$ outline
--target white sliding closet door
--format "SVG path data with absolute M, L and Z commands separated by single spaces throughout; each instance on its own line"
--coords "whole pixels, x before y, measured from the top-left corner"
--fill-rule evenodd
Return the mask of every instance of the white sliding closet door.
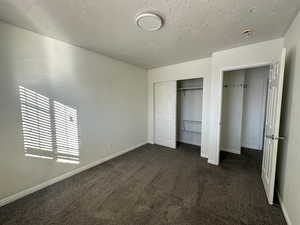
M 277 156 L 278 140 L 282 139 L 279 135 L 280 116 L 281 108 L 282 95 L 284 75 L 284 69 L 286 53 L 286 49 L 283 49 L 281 61 L 276 63 L 271 66 L 269 78 L 268 90 L 267 107 L 265 127 L 264 154 L 263 152 L 262 178 L 264 186 L 267 196 L 269 204 L 273 204 L 274 188 Z
M 154 106 L 155 114 L 154 112 L 155 130 L 154 128 L 155 133 L 154 135 L 155 139 L 155 143 L 161 145 L 176 149 L 176 109 L 177 87 L 177 81 L 168 81 L 166 82 L 160 82 L 154 84 Z

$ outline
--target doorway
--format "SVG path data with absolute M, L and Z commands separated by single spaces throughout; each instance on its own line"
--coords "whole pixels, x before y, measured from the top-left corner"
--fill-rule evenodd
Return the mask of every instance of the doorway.
M 284 140 L 284 137 L 279 136 L 280 119 L 282 99 L 283 84 L 286 53 L 286 49 L 284 47 L 279 61 L 270 64 L 270 70 L 268 75 L 266 103 L 264 105 L 264 130 L 260 133 L 263 133 L 263 154 L 261 172 L 262 179 L 269 204 L 273 205 L 277 156 L 278 140 Z M 226 73 L 229 71 L 227 70 L 222 72 L 223 86 L 221 98 L 220 123 L 220 127 L 218 137 L 218 142 L 219 150 L 221 150 L 224 143 L 229 140 L 222 138 L 222 135 L 228 135 L 231 139 L 230 146 L 230 150 L 234 149 L 235 153 L 239 154 L 242 141 L 242 127 L 243 123 L 241 119 L 243 116 L 243 107 L 233 107 L 236 117 L 229 113 L 228 118 L 234 118 L 230 120 L 226 120 L 226 108 L 230 108 L 230 104 L 226 103 L 226 92 L 223 88 L 228 88 L 227 83 Z M 237 102 L 243 101 L 244 90 L 247 85 L 245 85 L 245 75 L 243 76 L 241 71 L 235 71 L 233 77 L 235 76 L 239 78 L 229 78 L 229 80 L 234 79 L 238 80 L 239 84 L 233 84 L 237 89 L 237 87 L 241 88 L 238 95 L 233 94 Z M 234 132 L 229 134 L 225 132 L 223 126 L 229 125 L 229 130 Z M 246 122 L 251 123 L 253 121 L 260 121 L 256 119 L 252 119 Z M 229 97 L 232 93 L 236 93 L 233 91 L 229 91 Z M 236 101 L 230 101 L 230 103 L 235 105 Z M 259 108 L 259 103 L 253 106 Z M 233 130 L 236 126 L 237 130 Z
M 223 81 L 222 99 L 221 132 L 221 151 L 223 151 L 238 154 L 242 153 L 242 149 L 250 151 L 252 150 L 261 151 L 263 150 L 264 133 L 264 128 L 266 108 L 268 85 L 268 79 L 270 68 L 269 66 L 238 70 L 224 72 Z
M 201 142 L 202 125 L 203 85 L 203 78 L 195 78 L 193 79 L 189 79 L 174 81 L 164 81 L 155 83 L 153 88 L 154 92 L 154 143 L 160 145 L 167 147 L 170 149 L 176 149 L 178 144 L 186 144 L 193 145 L 193 148 L 200 150 Z
M 203 100 L 203 78 L 198 78 L 196 79 L 181 80 L 177 81 L 177 111 L 176 115 L 177 119 L 177 125 L 176 134 L 177 145 L 186 144 L 192 145 L 200 150 L 201 145 L 202 131 L 202 122 Z

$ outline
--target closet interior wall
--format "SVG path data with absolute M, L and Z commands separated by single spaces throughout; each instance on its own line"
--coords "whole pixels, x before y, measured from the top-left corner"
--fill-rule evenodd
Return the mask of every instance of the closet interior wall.
M 202 109 L 203 95 L 203 78 L 198 79 L 180 80 L 177 84 L 177 142 L 185 143 L 194 145 L 201 146 Z
M 258 150 L 263 150 L 263 145 L 264 127 L 268 78 L 269 70 L 269 66 L 233 71 L 224 72 L 223 83 L 222 108 L 221 133 L 221 150 L 233 153 L 240 154 L 242 147 Z
M 221 134 L 221 150 L 238 154 L 240 154 L 241 150 L 242 121 L 243 111 L 243 102 L 245 82 L 245 70 L 239 70 L 237 71 L 230 71 L 224 73 L 223 84 L 222 111 Z
M 265 115 L 266 109 L 267 93 L 269 70 L 270 70 L 269 65 L 265 67 L 260 67 L 246 70 L 245 79 L 246 89 L 244 89 L 243 107 L 242 128 L 242 134 L 241 147 L 258 150 L 263 150 L 264 131 Z

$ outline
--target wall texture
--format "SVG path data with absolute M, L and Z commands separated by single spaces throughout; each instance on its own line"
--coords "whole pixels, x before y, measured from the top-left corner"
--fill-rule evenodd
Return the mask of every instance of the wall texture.
M 281 135 L 287 137 L 285 141 L 280 142 L 279 149 L 277 175 L 277 188 L 285 211 L 290 224 L 296 225 L 300 223 L 300 193 L 299 195 L 300 185 L 299 173 L 300 169 L 300 153 L 299 149 L 300 143 L 299 133 L 300 97 L 300 50 L 300 12 L 285 35 L 284 44 L 287 49 L 287 57 L 285 75 L 285 84 L 282 110 Z
M 0 114 L 0 141 L 1 145 L 0 156 L 0 200 L 11 195 L 83 166 L 89 163 L 125 150 L 136 145 L 143 143 L 147 140 L 147 79 L 145 70 L 130 65 L 95 53 L 6 24 L 0 22 Z M 18 85 L 26 87 L 50 98 L 78 109 L 80 128 L 80 165 L 60 163 L 53 160 L 27 157 L 24 154 L 19 95 L 18 97 Z

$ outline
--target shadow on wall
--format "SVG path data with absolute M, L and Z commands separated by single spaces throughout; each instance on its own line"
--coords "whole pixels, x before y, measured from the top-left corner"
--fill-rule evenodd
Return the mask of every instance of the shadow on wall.
M 279 187 L 280 185 L 285 183 L 285 176 L 281 176 L 280 171 L 285 171 L 287 164 L 287 154 L 289 142 L 288 138 L 289 136 L 289 129 L 291 121 L 291 110 L 293 99 L 292 90 L 294 89 L 295 77 L 290 75 L 296 74 L 290 68 L 295 68 L 293 64 L 296 62 L 292 61 L 296 58 L 296 49 L 292 48 L 288 53 L 286 60 L 285 70 L 284 85 L 283 92 L 281 117 L 280 126 L 280 135 L 287 138 L 283 141 L 279 141 L 278 150 L 278 155 L 277 159 L 278 161 L 276 171 L 276 187 Z M 285 192 L 282 189 L 281 192 Z
M 24 2 L 20 5 L 18 1 L 3 0 L 1 4 L 5 4 L 7 9 L 11 8 L 13 11 L 17 12 L 15 18 L 7 22 L 11 24 L 18 24 L 21 20 L 25 26 L 27 25 L 26 29 L 33 30 L 34 32 L 50 34 L 54 31 L 58 33 L 63 34 L 63 40 L 69 40 L 69 36 L 65 33 L 68 29 L 67 24 L 62 19 L 55 16 L 55 10 L 57 10 L 56 5 L 49 1 L 38 1 L 32 7 L 32 2 L 28 1 L 29 2 Z M 67 9 L 71 3 L 67 2 L 66 3 L 62 3 Z M 83 2 L 81 6 L 85 8 L 88 3 Z
M 67 163 L 79 164 L 79 151 L 78 128 L 78 121 L 77 110 L 40 94 L 29 89 L 19 86 L 19 93 L 21 108 L 22 129 L 23 133 L 25 156 L 48 159 L 52 159 L 58 162 Z

